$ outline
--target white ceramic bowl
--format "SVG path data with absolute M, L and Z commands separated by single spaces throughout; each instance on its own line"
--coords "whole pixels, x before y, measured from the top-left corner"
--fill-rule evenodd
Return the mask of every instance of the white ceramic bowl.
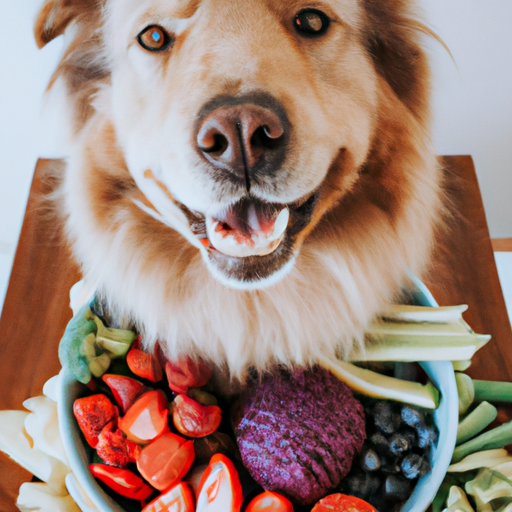
M 411 496 L 400 512 L 425 512 L 435 496 L 448 468 L 454 450 L 458 420 L 458 398 L 452 362 L 422 362 L 421 365 L 432 382 L 439 389 L 441 396 L 440 405 L 434 413 L 434 420 L 440 433 L 437 447 L 433 450 L 431 458 L 432 471 L 419 480 Z M 60 381 L 60 395 L 58 405 L 59 424 L 61 432 L 66 433 L 63 437 L 63 442 L 72 470 L 83 489 L 100 512 L 125 512 L 123 508 L 104 492 L 94 479 L 88 468 L 88 457 L 76 422 L 72 412 L 74 400 L 86 394 L 88 389 L 63 370 Z M 428 290 L 420 281 L 414 279 L 416 287 L 412 294 L 417 304 L 427 306 L 438 306 Z

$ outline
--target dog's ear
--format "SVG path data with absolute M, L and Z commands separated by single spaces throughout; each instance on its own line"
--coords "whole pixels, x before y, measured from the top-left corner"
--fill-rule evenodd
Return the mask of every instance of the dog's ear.
M 64 31 L 76 14 L 76 10 L 72 2 L 64 0 L 46 0 L 42 6 L 37 16 L 34 28 L 34 34 L 38 47 L 41 48 L 55 38 L 64 33 Z
M 39 48 L 41 48 L 58 36 L 63 34 L 70 23 L 86 11 L 90 10 L 92 4 L 99 3 L 95 0 L 45 0 L 37 16 L 34 28 L 35 39 Z
M 426 34 L 440 40 L 437 36 L 423 24 L 415 19 L 413 11 L 414 2 L 410 0 L 364 0 L 367 22 L 365 43 L 378 71 L 390 85 L 399 99 L 413 112 L 422 119 L 427 116 L 430 88 L 430 72 L 426 57 L 421 47 L 420 34 Z

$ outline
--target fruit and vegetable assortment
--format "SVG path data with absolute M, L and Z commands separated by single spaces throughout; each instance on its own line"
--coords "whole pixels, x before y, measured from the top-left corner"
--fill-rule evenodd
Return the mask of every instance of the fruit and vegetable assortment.
M 512 403 L 512 383 L 474 380 L 464 373 L 456 372 L 456 379 L 459 401 L 459 422 L 456 445 L 448 471 L 432 505 L 432 512 L 512 512 L 512 457 L 504 447 L 512 444 L 512 421 L 500 424 L 498 406 Z
M 169 362 L 158 345 L 152 355 L 144 351 L 142 339 L 131 331 L 108 327 L 109 320 L 98 305 L 94 303 L 81 309 L 69 324 L 59 349 L 61 361 L 89 390 L 75 401 L 73 410 L 78 424 L 91 450 L 90 471 L 126 510 L 198 512 L 306 512 L 376 512 L 378 507 L 406 500 L 403 481 L 412 482 L 429 470 L 427 453 L 437 436 L 421 408 L 363 397 L 364 407 L 349 387 L 330 371 L 319 366 L 293 372 L 282 371 L 266 376 L 256 376 L 239 396 L 230 399 L 216 394 L 211 382 L 211 369 L 203 361 L 186 358 Z M 357 486 L 362 474 L 374 484 L 370 493 Z M 407 494 L 415 484 L 407 483 Z M 427 394 L 437 400 L 430 389 Z M 390 418 L 394 426 L 385 425 Z

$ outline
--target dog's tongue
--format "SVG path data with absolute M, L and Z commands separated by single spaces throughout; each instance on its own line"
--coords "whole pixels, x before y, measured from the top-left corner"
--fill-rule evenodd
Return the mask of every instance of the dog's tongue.
M 230 206 L 223 212 L 207 220 L 207 231 L 210 242 L 218 251 L 230 256 L 243 257 L 268 254 L 276 249 L 283 237 L 288 223 L 289 213 L 288 208 L 274 204 L 266 203 L 253 199 L 244 199 Z

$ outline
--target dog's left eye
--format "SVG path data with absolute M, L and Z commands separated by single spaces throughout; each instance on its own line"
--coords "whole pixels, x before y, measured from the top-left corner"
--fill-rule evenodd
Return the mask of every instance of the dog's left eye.
M 306 9 L 301 11 L 295 16 L 294 23 L 296 28 L 302 35 L 311 36 L 319 36 L 324 34 L 328 29 L 330 22 L 329 17 L 321 11 L 314 9 Z
M 156 51 L 162 51 L 168 48 L 172 44 L 173 40 L 171 36 L 161 27 L 156 25 L 152 25 L 144 29 L 137 37 L 138 42 L 144 49 L 155 52 Z

